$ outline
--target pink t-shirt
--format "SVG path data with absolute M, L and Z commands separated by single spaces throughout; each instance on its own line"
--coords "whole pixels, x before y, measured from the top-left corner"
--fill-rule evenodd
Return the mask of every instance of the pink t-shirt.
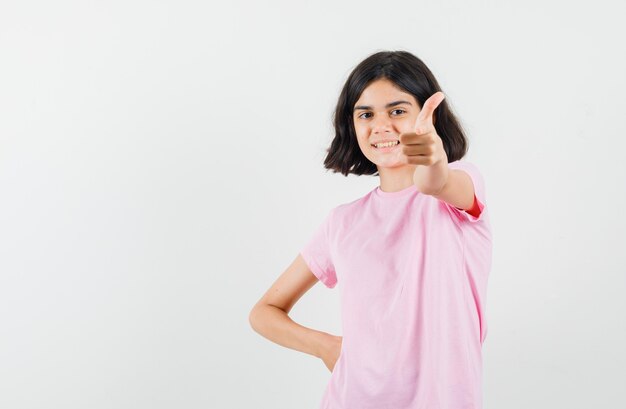
M 487 211 L 484 179 L 474 163 L 460 160 L 448 164 L 450 169 L 461 169 L 469 174 L 473 182 L 480 215 L 476 217 L 445 202 L 419 192 L 415 185 L 396 192 L 384 192 L 377 187 L 359 199 L 339 205 L 330 211 L 300 252 L 310 269 L 326 287 L 333 288 L 339 283 L 343 338 L 341 351 L 321 400 L 320 409 L 482 409 L 482 345 L 487 333 L 485 310 L 487 283 L 492 257 L 492 235 Z

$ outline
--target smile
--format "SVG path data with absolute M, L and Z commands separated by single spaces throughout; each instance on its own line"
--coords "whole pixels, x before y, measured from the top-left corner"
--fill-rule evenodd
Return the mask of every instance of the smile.
M 371 144 L 371 146 L 377 148 L 375 149 L 380 149 L 391 148 L 399 144 L 399 141 L 390 141 L 392 142 L 388 142 L 376 144 Z

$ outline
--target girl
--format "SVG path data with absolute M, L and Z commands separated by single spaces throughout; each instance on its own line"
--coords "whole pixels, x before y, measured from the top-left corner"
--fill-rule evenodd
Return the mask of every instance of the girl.
M 320 409 L 478 409 L 482 407 L 482 347 L 487 331 L 485 311 L 487 280 L 491 265 L 492 239 L 486 204 L 485 182 L 477 166 L 462 159 L 467 150 L 467 142 L 461 126 L 449 107 L 438 83 L 428 67 L 417 57 L 406 51 L 376 52 L 364 60 L 350 74 L 340 94 L 334 117 L 335 134 L 324 163 L 325 167 L 346 176 L 350 174 L 379 176 L 380 184 L 362 197 L 332 208 L 291 264 L 252 309 L 249 319 L 254 331 L 280 345 L 319 357 L 332 373 L 321 400 Z M 330 289 L 339 284 L 343 336 L 336 336 L 299 325 L 289 318 L 288 313 L 300 297 L 319 280 Z

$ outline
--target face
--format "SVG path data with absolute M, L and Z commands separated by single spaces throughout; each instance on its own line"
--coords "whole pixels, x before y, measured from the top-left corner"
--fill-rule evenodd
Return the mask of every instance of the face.
M 353 121 L 359 146 L 365 156 L 378 167 L 391 167 L 408 166 L 399 159 L 400 148 L 399 143 L 400 133 L 412 132 L 418 115 L 421 109 L 413 96 L 401 90 L 392 82 L 386 79 L 379 79 L 367 86 L 356 103 L 353 112 Z M 378 148 L 372 145 L 381 141 L 396 141 L 396 146 Z

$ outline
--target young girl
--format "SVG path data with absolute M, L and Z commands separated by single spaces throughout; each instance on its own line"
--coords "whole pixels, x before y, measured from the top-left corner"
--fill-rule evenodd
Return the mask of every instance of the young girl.
M 350 74 L 339 97 L 334 118 L 335 134 L 324 163 L 325 167 L 346 176 L 350 174 L 379 176 L 380 184 L 362 197 L 332 208 L 292 263 L 252 309 L 249 319 L 254 330 L 277 344 L 319 357 L 331 372 L 319 409 L 480 409 L 482 405 L 482 347 L 487 331 L 485 311 L 487 280 L 491 265 L 492 238 L 486 203 L 485 183 L 476 165 L 462 159 L 467 150 L 467 141 L 461 126 L 447 104 L 440 87 L 430 70 L 419 58 L 406 51 L 376 52 L 364 60 Z M 343 336 L 336 336 L 299 325 L 288 317 L 291 307 L 319 280 L 328 288 L 339 287 Z

